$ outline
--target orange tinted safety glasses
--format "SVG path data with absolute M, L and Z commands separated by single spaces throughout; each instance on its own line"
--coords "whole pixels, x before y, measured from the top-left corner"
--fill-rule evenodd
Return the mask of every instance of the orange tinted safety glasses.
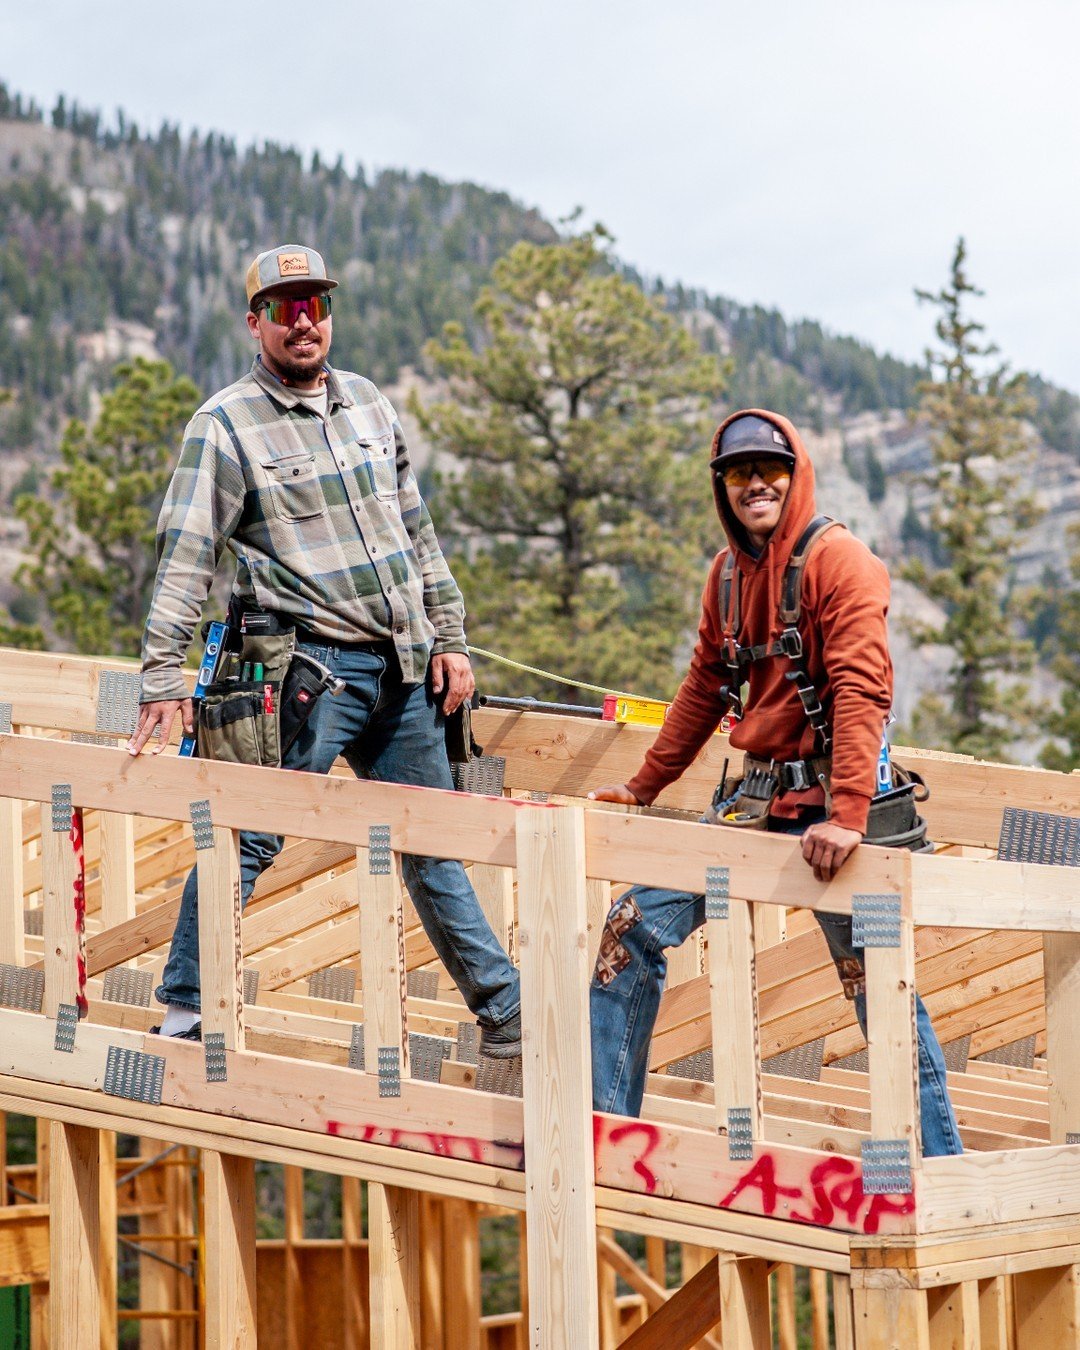
M 741 460 L 731 464 L 719 466 L 718 471 L 725 485 L 742 487 L 748 485 L 757 474 L 767 485 L 771 485 L 781 478 L 790 476 L 793 465 L 785 459 L 768 457 L 759 459 Z
M 308 296 L 294 296 L 266 299 L 261 306 L 270 322 L 288 328 L 292 328 L 302 313 L 307 315 L 310 322 L 315 325 L 326 319 L 331 311 L 331 296 L 327 293 L 323 292 Z

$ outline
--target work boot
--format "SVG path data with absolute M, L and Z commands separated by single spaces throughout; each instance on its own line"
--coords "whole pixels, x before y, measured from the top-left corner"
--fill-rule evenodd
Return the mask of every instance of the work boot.
M 202 1042 L 201 1020 L 191 1026 L 188 1030 L 166 1037 L 168 1039 L 176 1039 L 185 1041 Z M 160 1024 L 150 1028 L 149 1034 L 154 1035 L 161 1035 L 162 1033 Z
M 479 1023 L 480 1029 L 479 1056 L 491 1059 L 509 1059 L 521 1057 L 522 1053 L 521 1028 L 521 1017 L 519 1011 L 501 1025 L 496 1026 Z

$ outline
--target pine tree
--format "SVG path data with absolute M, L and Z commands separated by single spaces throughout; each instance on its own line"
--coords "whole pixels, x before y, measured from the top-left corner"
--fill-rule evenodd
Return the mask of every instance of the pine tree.
M 609 688 L 667 694 L 676 684 L 675 654 L 697 610 L 703 558 L 716 547 L 718 533 L 706 466 L 709 425 L 702 415 L 722 390 L 726 372 L 663 306 L 613 270 L 608 256 L 609 238 L 600 227 L 548 244 L 518 243 L 496 266 L 474 309 L 483 338 L 474 350 L 461 326 L 451 324 L 425 351 L 449 382 L 449 399 L 415 411 L 437 447 L 454 465 L 439 479 L 440 530 L 454 552 L 454 568 L 465 594 L 472 640 L 519 660 Z M 582 695 L 484 666 L 485 688 L 574 698 Z
M 170 462 L 199 396 L 190 379 L 175 376 L 169 363 L 138 358 L 115 368 L 115 385 L 106 395 L 92 432 L 78 419 L 68 423 L 60 447 L 62 466 L 50 476 L 55 500 L 26 495 L 16 501 L 16 512 L 27 524 L 33 561 L 22 565 L 16 579 L 31 582 L 47 604 L 56 634 L 80 653 L 137 655 L 155 570 L 154 538 L 157 513 L 170 475 Z
M 953 659 L 946 695 L 925 697 L 916 713 L 913 729 L 922 742 L 987 758 L 1000 758 L 1031 710 L 1020 691 L 1001 677 L 1028 673 L 1033 657 L 1031 644 L 1018 638 L 1015 600 L 1008 593 L 1008 568 L 1021 531 L 1032 526 L 1039 514 L 1032 497 L 1020 487 L 1030 449 L 1030 432 L 1025 420 L 1034 409 L 1022 376 L 993 360 L 998 348 L 981 340 L 984 326 L 968 317 L 968 301 L 983 294 L 968 280 L 964 240 L 957 241 L 948 284 L 937 293 L 916 291 L 918 298 L 937 307 L 936 333 L 942 347 L 926 351 L 932 378 L 921 385 L 921 411 L 930 425 L 934 463 L 927 479 L 934 495 L 930 518 L 944 562 L 936 570 L 914 560 L 904 574 L 944 607 L 946 617 L 942 626 L 912 626 L 916 644 L 943 643 L 952 649 Z
M 1069 530 L 1069 539 L 1074 548 L 1070 561 L 1071 587 L 1060 585 L 1042 588 L 1042 600 L 1050 606 L 1053 625 L 1044 646 L 1044 653 L 1050 655 L 1050 669 L 1063 683 L 1060 705 L 1047 713 L 1044 727 L 1054 739 L 1043 746 L 1039 761 L 1047 768 L 1069 773 L 1080 767 L 1080 529 L 1074 526 Z

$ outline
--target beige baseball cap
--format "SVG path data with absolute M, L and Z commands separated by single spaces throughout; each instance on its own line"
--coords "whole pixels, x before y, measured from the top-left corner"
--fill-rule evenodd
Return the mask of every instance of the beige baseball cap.
M 337 281 L 328 277 L 324 260 L 320 252 L 300 244 L 286 244 L 262 252 L 254 259 L 247 270 L 245 281 L 249 308 L 269 290 L 330 290 L 339 285 Z

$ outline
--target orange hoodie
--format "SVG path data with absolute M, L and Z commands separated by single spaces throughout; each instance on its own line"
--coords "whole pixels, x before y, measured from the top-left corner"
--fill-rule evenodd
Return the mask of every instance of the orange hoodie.
M 892 703 L 892 668 L 887 644 L 888 574 L 882 562 L 844 528 L 833 527 L 818 540 L 805 566 L 799 627 L 804 643 L 803 663 L 821 699 L 832 732 L 831 821 L 864 834 L 884 724 Z M 782 578 L 792 550 L 815 513 L 813 466 L 797 431 L 787 419 L 768 410 L 744 409 L 774 423 L 785 434 L 795 456 L 790 488 L 777 526 L 759 557 L 753 557 L 746 532 L 731 512 L 723 483 L 714 476 L 714 494 L 729 546 L 714 559 L 704 591 L 698 639 L 688 672 L 639 773 L 626 785 L 643 803 L 649 803 L 687 768 L 715 730 L 727 706 L 720 689 L 726 683 L 719 590 L 721 568 L 730 549 L 741 575 L 741 647 L 767 643 L 780 635 L 778 612 Z M 730 734 L 731 745 L 764 760 L 791 761 L 820 752 L 793 683 L 784 678 L 792 663 L 782 655 L 757 662 L 750 669 L 745 717 Z M 777 814 L 791 814 L 793 806 L 823 801 L 820 787 L 808 793 L 786 793 L 773 804 Z M 718 453 L 720 434 L 737 413 L 721 424 L 714 437 L 710 458 Z

